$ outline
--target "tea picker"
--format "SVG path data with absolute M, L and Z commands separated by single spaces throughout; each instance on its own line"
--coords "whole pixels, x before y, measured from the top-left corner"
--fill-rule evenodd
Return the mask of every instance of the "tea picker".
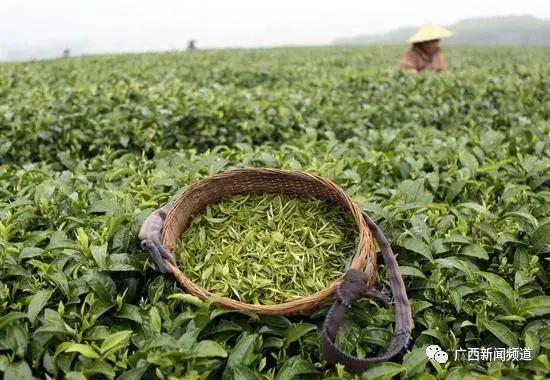
M 139 234 L 142 247 L 148 251 L 160 272 L 172 274 L 180 286 L 190 293 L 205 301 L 214 296 L 210 292 L 191 281 L 178 267 L 173 255 L 181 235 L 188 228 L 193 217 L 208 205 L 215 204 L 226 198 L 241 195 L 287 195 L 295 197 L 313 197 L 341 205 L 353 217 L 359 233 L 359 243 L 349 269 L 341 278 L 319 292 L 294 300 L 273 305 L 250 304 L 226 297 L 216 297 L 214 304 L 223 308 L 250 311 L 265 315 L 308 315 L 328 301 L 334 301 L 323 324 L 321 346 L 324 359 L 333 363 L 342 363 L 349 373 L 361 373 L 374 364 L 390 360 L 408 345 L 413 324 L 411 310 L 403 280 L 396 259 L 388 242 L 378 227 L 339 186 L 328 180 L 307 172 L 265 168 L 249 168 L 226 171 L 204 179 L 187 188 L 176 200 L 153 212 L 144 223 Z M 387 306 L 395 304 L 395 333 L 385 353 L 375 357 L 359 359 L 348 354 L 334 345 L 337 331 L 353 303 L 362 298 L 370 298 Z M 373 237 L 379 245 L 389 279 L 393 302 L 374 288 L 377 278 L 377 263 Z

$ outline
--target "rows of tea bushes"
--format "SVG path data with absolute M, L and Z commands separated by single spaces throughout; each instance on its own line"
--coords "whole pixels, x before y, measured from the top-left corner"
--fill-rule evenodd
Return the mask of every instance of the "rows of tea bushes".
M 154 55 L 86 58 L 5 66 L 0 67 L 0 120 L 5 138 L 0 145 L 0 153 L 6 161 L 19 163 L 41 160 L 54 161 L 67 151 L 78 152 L 81 157 L 92 157 L 106 147 L 147 153 L 151 156 L 162 149 L 207 149 L 222 145 L 275 143 L 290 142 L 308 129 L 334 133 L 339 140 L 361 135 L 365 130 L 404 129 L 423 127 L 443 129 L 453 133 L 462 129 L 492 128 L 504 131 L 513 127 L 531 128 L 549 119 L 548 81 L 549 69 L 545 62 L 546 50 L 535 50 L 529 55 L 507 51 L 452 51 L 449 61 L 458 67 L 447 76 L 414 78 L 395 69 L 394 57 L 400 52 L 335 48 L 325 49 L 249 52 L 208 52 L 191 55 Z
M 400 51 L 359 47 L 215 52 L 75 58 L 67 60 L 0 65 L 0 369 L 6 380 L 31 378 L 184 379 L 339 379 L 544 379 L 550 376 L 550 139 L 550 71 L 546 63 L 547 49 L 459 49 L 448 51 L 451 72 L 443 76 L 408 76 L 391 68 Z M 307 170 L 337 182 L 379 224 L 394 247 L 412 305 L 415 327 L 407 352 L 356 377 L 340 367 L 323 362 L 319 349 L 320 331 L 327 308 L 323 307 L 310 317 L 270 317 L 218 309 L 187 294 L 169 277 L 158 273 L 135 238 L 146 215 L 198 180 L 230 168 L 263 166 Z M 354 306 L 339 332 L 336 344 L 354 356 L 373 356 L 385 349 L 393 332 L 393 311 L 364 300 Z M 468 347 L 531 348 L 531 361 L 471 361 L 464 354 L 455 360 L 454 351 Z M 425 347 L 435 343 L 449 353 L 450 360 L 444 365 L 426 358 Z M 381 285 L 388 287 L 383 266 L 380 262 Z

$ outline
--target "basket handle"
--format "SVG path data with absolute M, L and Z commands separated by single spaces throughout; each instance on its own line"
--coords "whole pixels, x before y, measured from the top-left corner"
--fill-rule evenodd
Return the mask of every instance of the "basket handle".
M 147 218 L 143 224 L 138 236 L 138 237 L 141 242 L 141 247 L 148 251 L 158 270 L 164 273 L 170 272 L 164 260 L 166 260 L 175 266 L 177 266 L 176 262 L 172 254 L 164 248 L 161 242 L 161 233 L 164 223 L 164 221 L 169 211 L 172 204 L 168 202 L 165 206 L 152 212 Z
M 390 245 L 378 226 L 363 212 L 364 219 L 371 230 L 380 247 L 387 270 L 395 305 L 395 333 L 385 353 L 375 357 L 360 359 L 349 355 L 335 345 L 334 341 L 338 330 L 346 315 L 346 309 L 350 307 L 353 302 L 364 297 L 377 299 L 385 303 L 382 295 L 373 289 L 367 289 L 368 274 L 352 269 L 347 271 L 335 294 L 335 300 L 324 321 L 321 346 L 324 359 L 330 362 L 338 362 L 343 364 L 348 372 L 355 374 L 361 373 L 376 363 L 387 361 L 402 351 L 408 344 L 413 325 L 411 309 L 407 296 L 405 285 L 399 270 L 398 264 Z

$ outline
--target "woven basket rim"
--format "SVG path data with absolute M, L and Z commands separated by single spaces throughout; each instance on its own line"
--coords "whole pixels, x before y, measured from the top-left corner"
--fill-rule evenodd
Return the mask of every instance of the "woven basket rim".
M 219 181 L 233 180 L 235 184 L 247 182 L 243 179 L 253 177 L 280 179 L 284 182 L 290 178 L 314 184 L 320 188 L 326 187 L 328 192 L 334 193 L 339 202 L 348 213 L 352 215 L 356 225 L 359 242 L 349 269 L 365 270 L 369 276 L 369 287 L 377 281 L 376 264 L 376 256 L 372 233 L 362 217 L 362 211 L 359 207 L 342 188 L 330 180 L 307 171 L 269 168 L 243 168 L 224 171 L 202 179 L 187 187 L 174 201 L 166 217 L 161 236 L 162 245 L 169 251 L 173 253 L 177 247 L 167 244 L 166 231 L 177 227 L 179 214 L 185 209 L 186 204 L 183 200 L 193 192 L 201 194 L 218 190 L 212 185 Z M 190 280 L 178 267 L 166 262 L 167 266 L 181 286 L 189 293 L 198 297 L 204 301 L 212 301 L 219 306 L 231 309 L 250 311 L 266 315 L 280 315 L 307 314 L 330 299 L 343 278 L 344 274 L 320 291 L 292 300 L 276 304 L 262 304 L 248 303 L 224 296 L 216 296 L 206 289 Z M 289 194 L 284 192 L 268 192 L 260 192 L 260 195 L 279 194 Z M 188 225 L 178 234 L 177 242 L 189 227 Z M 197 213 L 193 213 L 190 219 L 196 218 Z M 203 204 L 202 209 L 208 204 L 213 204 L 217 202 Z M 221 198 L 230 198 L 232 194 Z M 316 198 L 322 199 L 325 197 L 317 196 Z

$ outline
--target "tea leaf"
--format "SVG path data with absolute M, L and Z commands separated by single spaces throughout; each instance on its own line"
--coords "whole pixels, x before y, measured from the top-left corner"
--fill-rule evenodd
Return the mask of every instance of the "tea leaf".
M 299 356 L 294 356 L 286 361 L 281 368 L 276 377 L 276 380 L 291 380 L 300 375 L 313 374 L 319 373 L 313 364 L 305 360 Z
M 403 276 L 409 276 L 422 278 L 426 278 L 426 277 L 418 268 L 414 267 L 404 266 L 400 266 L 400 271 Z
M 73 343 L 69 345 L 64 349 L 64 352 L 77 352 L 88 358 L 94 359 L 99 358 L 99 355 L 91 346 L 84 344 Z
M 216 342 L 212 341 L 204 340 L 195 344 L 187 354 L 186 356 L 190 358 L 197 358 L 218 357 L 222 357 L 224 358 L 228 356 L 226 351 L 223 348 L 223 347 Z
M 463 248 L 461 252 L 461 254 L 472 257 L 480 258 L 481 259 L 486 260 L 490 259 L 485 249 L 478 245 L 474 244 L 472 245 L 468 245 Z
M 8 365 L 4 372 L 3 380 L 14 380 L 29 379 L 33 378 L 31 370 L 27 362 L 25 361 L 17 361 Z
M 539 316 L 547 314 L 550 314 L 550 296 L 539 296 L 537 297 L 529 298 L 521 301 L 520 308 L 521 315 L 527 316 L 525 315 Z
M 124 372 L 118 377 L 118 380 L 138 380 L 142 379 L 144 375 L 148 368 L 148 366 L 147 365 L 131 369 Z
M 292 343 L 298 340 L 307 334 L 317 329 L 316 325 L 302 323 L 298 324 L 292 326 L 288 328 L 285 334 L 285 346 L 289 346 Z
M 87 276 L 85 276 L 85 280 L 97 295 L 102 299 L 110 302 L 114 301 L 116 294 L 116 285 L 112 279 L 104 273 L 96 272 L 88 272 Z
M 241 340 L 237 344 L 231 352 L 228 358 L 226 367 L 229 369 L 240 364 L 246 366 L 250 365 L 254 360 L 255 358 L 254 352 L 257 342 L 259 335 L 255 334 L 252 334 Z
M 38 315 L 47 304 L 52 295 L 54 291 L 52 290 L 41 290 L 36 293 L 32 298 L 28 308 L 27 315 L 31 323 L 34 323 Z
M 262 377 L 254 372 L 250 369 L 242 365 L 238 365 L 231 367 L 230 374 L 231 372 L 231 379 L 238 380 L 242 379 L 243 380 L 260 380 L 263 378 Z
M 92 255 L 97 264 L 100 268 L 105 268 L 106 264 L 107 257 L 107 245 L 106 243 L 100 246 L 91 245 L 90 250 L 92 254 Z
M 400 373 L 407 371 L 407 369 L 405 366 L 394 363 L 383 363 L 373 366 L 375 367 L 370 368 L 365 372 L 361 376 L 361 378 L 366 379 L 382 379 L 386 380 L 391 379 L 398 375 Z
M 531 244 L 534 250 L 538 252 L 542 249 L 547 245 L 550 244 L 550 223 L 546 223 L 538 227 L 533 233 L 531 240 Z
M 114 348 L 122 343 L 132 335 L 132 331 L 131 330 L 127 330 L 125 331 L 121 331 L 113 334 L 107 337 L 103 342 L 100 348 L 100 352 L 103 354 Z
M 428 358 L 426 355 L 426 347 L 422 347 L 420 348 L 416 348 L 411 351 L 404 356 L 403 365 L 406 369 L 407 375 L 412 376 L 416 374 L 419 374 L 424 372 L 426 364 L 428 363 Z
M 0 318 L 0 330 L 7 328 L 5 327 L 17 320 L 27 318 L 27 314 L 20 312 L 15 312 L 13 311 L 9 313 Z
M 205 303 L 200 299 L 199 298 L 189 294 L 177 293 L 176 293 L 169 296 L 168 295 L 168 299 L 173 299 L 184 302 L 184 303 L 188 303 L 200 308 L 204 308 L 205 307 Z
M 417 253 L 423 256 L 429 260 L 433 262 L 433 259 L 430 248 L 427 244 L 416 238 L 408 238 L 399 244 L 403 247 L 409 250 Z
M 483 323 L 484 327 L 488 329 L 491 333 L 495 335 L 498 339 L 509 347 L 519 347 L 518 339 L 516 334 L 514 333 L 504 325 L 496 321 L 484 321 Z

